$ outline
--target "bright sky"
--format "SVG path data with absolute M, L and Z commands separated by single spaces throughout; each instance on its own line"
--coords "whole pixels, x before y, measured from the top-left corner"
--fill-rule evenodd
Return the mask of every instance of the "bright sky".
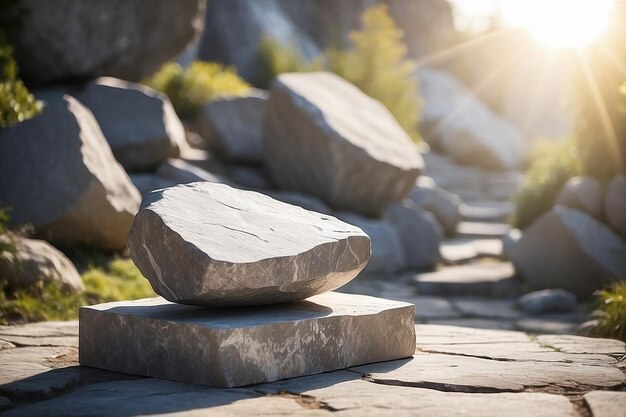
M 528 30 L 535 39 L 547 45 L 557 47 L 580 48 L 585 46 L 599 36 L 606 27 L 615 0 L 450 0 L 454 7 L 455 13 L 455 22 L 460 29 L 467 29 L 479 32 L 487 28 L 489 24 L 489 17 L 495 12 L 500 14 L 505 25 L 513 27 L 522 27 Z

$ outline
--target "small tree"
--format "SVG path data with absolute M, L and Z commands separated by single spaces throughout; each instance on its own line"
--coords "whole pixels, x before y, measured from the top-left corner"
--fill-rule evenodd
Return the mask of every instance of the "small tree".
M 386 5 L 378 5 L 365 11 L 361 17 L 361 30 L 351 32 L 350 37 L 354 47 L 347 51 L 332 49 L 327 50 L 329 69 L 354 84 L 367 94 L 383 103 L 413 139 L 419 140 L 418 126 L 421 107 L 419 98 L 415 64 L 407 58 L 407 49 L 403 41 L 403 31 L 399 29 L 388 13 Z
M 12 48 L 6 44 L 0 45 L 0 128 L 7 127 L 33 117 L 39 113 L 43 105 L 40 101 L 36 100 L 18 76 L 18 72 L 17 65 L 13 57 Z

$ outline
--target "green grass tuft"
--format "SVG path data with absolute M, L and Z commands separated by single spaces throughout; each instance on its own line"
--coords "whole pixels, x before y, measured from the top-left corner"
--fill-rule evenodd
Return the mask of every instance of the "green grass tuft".
M 626 281 L 616 282 L 606 289 L 596 292 L 598 308 L 594 313 L 595 318 L 598 322 L 594 332 L 597 336 L 601 337 L 618 339 L 626 342 Z

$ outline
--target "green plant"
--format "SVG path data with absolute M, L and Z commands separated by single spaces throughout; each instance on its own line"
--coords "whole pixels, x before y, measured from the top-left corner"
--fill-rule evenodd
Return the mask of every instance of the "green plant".
M 354 47 L 348 50 L 330 49 L 326 52 L 330 70 L 338 74 L 358 87 L 364 92 L 384 104 L 405 130 L 414 140 L 419 141 L 418 125 L 421 106 L 418 91 L 418 83 L 415 73 L 415 64 L 407 58 L 407 48 L 402 40 L 403 34 L 388 13 L 386 5 L 382 4 L 366 10 L 361 17 L 362 30 L 351 32 L 350 37 Z
M 18 68 L 13 56 L 12 48 L 7 45 L 0 45 L 0 128 L 7 127 L 28 119 L 33 117 L 41 111 L 43 105 L 29 91 L 22 81 L 18 76 Z
M 597 325 L 593 332 L 598 336 L 602 337 L 619 339 L 626 342 L 626 281 L 622 281 L 611 285 L 607 289 L 596 291 L 598 309 L 594 312 L 594 316 L 597 321 Z
M 323 69 L 323 63 L 321 57 L 312 61 L 306 61 L 295 48 L 282 45 L 272 37 L 265 36 L 260 43 L 257 51 L 256 60 L 257 69 L 255 78 L 254 85 L 260 88 L 267 89 L 272 81 L 278 74 L 292 72 L 302 72 L 319 70 Z
M 86 290 L 80 293 L 68 293 L 62 289 L 60 285 L 54 282 L 42 283 L 27 290 L 21 290 L 10 294 L 6 292 L 0 282 L 0 323 L 48 320 L 64 320 L 77 318 L 79 306 L 112 301 L 134 299 L 155 296 L 149 282 L 144 278 L 130 259 L 115 258 L 100 266 L 90 266 L 81 275 Z
M 513 226 L 519 228 L 525 228 L 545 212 L 551 209 L 557 194 L 568 179 L 581 173 L 582 167 L 576 146 L 573 140 L 568 140 L 564 142 L 545 142 L 536 144 L 530 153 L 529 160 L 529 167 L 517 193 L 514 198 L 515 208 L 510 220 Z
M 196 61 L 186 68 L 174 62 L 165 63 L 158 72 L 143 82 L 147 85 L 163 92 L 169 97 L 176 111 L 180 117 L 189 120 L 193 119 L 202 105 L 219 95 L 226 94 L 238 95 L 249 91 L 250 86 L 236 74 L 235 69 L 215 63 Z

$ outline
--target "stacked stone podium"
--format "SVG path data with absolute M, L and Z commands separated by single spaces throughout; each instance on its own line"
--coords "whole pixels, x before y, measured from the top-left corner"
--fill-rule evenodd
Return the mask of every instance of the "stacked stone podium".
M 409 357 L 415 352 L 414 308 L 411 304 L 358 295 L 341 294 L 333 291 L 353 279 L 365 267 L 370 255 L 370 239 L 362 230 L 332 217 L 280 202 L 261 194 L 212 183 L 195 183 L 154 191 L 145 198 L 128 237 L 131 258 L 161 297 L 83 307 L 80 311 L 79 355 L 81 364 L 108 370 L 222 387 L 234 387 L 335 370 L 363 364 Z

